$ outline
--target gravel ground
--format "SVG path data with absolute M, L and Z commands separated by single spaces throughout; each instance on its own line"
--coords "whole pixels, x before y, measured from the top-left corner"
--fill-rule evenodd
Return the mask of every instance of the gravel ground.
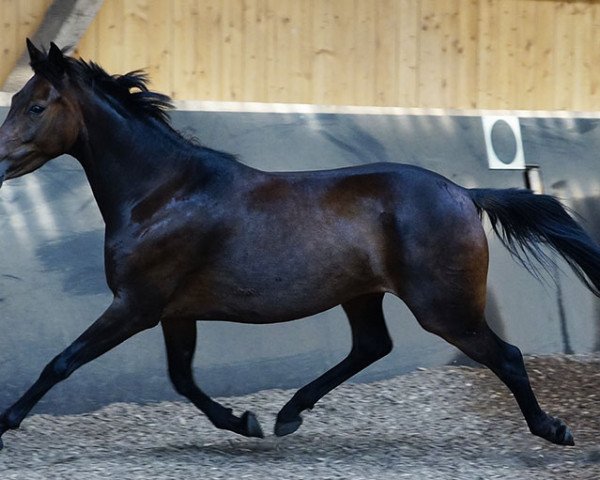
M 190 478 L 221 479 L 460 479 L 600 479 L 600 354 L 586 356 L 530 357 L 526 359 L 533 386 L 544 409 L 568 422 L 575 435 L 576 447 L 555 446 L 529 434 L 514 401 L 502 384 L 488 370 L 465 367 L 446 367 L 420 371 L 389 380 L 367 384 L 344 384 L 322 400 L 313 411 L 305 413 L 303 426 L 294 434 L 281 439 L 269 434 L 264 440 L 244 438 L 215 429 L 189 402 L 166 402 L 150 405 L 114 404 L 90 414 L 65 416 L 35 415 L 24 421 L 22 429 L 4 434 L 5 448 L 0 454 L 0 479 L 11 479 L 186 479 Z M 292 395 L 293 391 L 271 390 L 241 397 L 220 399 L 240 413 L 249 408 L 258 415 L 266 432 L 272 429 L 277 411 Z

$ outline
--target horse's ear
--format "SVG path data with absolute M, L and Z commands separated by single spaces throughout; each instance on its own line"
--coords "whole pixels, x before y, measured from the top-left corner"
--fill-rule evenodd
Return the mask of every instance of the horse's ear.
M 35 46 L 31 40 L 27 37 L 26 42 L 28 51 L 30 59 L 30 63 L 33 67 L 33 65 L 42 61 L 45 59 L 45 54 Z
M 58 46 L 53 42 L 51 42 L 49 51 L 48 56 L 48 60 L 55 70 L 56 74 L 60 74 L 64 73 L 66 64 L 65 58 L 62 52 Z
M 27 46 L 30 58 L 30 64 L 35 73 L 44 77 L 49 81 L 57 88 L 61 87 L 66 76 L 68 65 L 68 59 L 64 56 L 62 51 L 52 42 L 48 54 L 40 50 L 27 38 Z

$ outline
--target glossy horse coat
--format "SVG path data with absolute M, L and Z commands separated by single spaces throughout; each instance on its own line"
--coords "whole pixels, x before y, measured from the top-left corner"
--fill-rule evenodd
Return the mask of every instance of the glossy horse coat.
M 261 324 L 295 320 L 341 304 L 348 317 L 352 333 L 352 348 L 346 359 L 298 391 L 277 415 L 276 435 L 290 434 L 302 424 L 301 411 L 313 407 L 322 396 L 390 351 L 392 344 L 382 312 L 382 297 L 388 292 L 402 299 L 425 329 L 436 333 L 494 371 L 513 393 L 532 432 L 557 444 L 573 444 L 573 437 L 564 423 L 542 412 L 531 389 L 519 350 L 496 337 L 484 320 L 488 248 L 480 217 L 485 210 L 507 247 L 527 265 L 530 257 L 547 262 L 541 243 L 561 253 L 596 295 L 600 286 L 600 250 L 554 198 L 519 190 L 465 189 L 432 172 L 412 166 L 386 163 L 334 170 L 297 173 L 269 173 L 247 167 L 229 155 L 196 145 L 171 128 L 165 110 L 169 105 L 168 97 L 148 91 L 141 72 L 112 77 L 96 65 L 67 57 L 53 44 L 47 55 L 28 43 L 34 76 L 14 98 L 7 118 L 0 130 L 0 177 L 8 180 L 32 171 L 64 152 L 78 159 L 85 171 L 106 226 L 105 257 L 107 283 L 115 297 L 111 305 L 75 342 L 50 362 L 30 389 L 0 416 L 0 434 L 17 427 L 47 390 L 77 369 L 137 333 L 160 324 L 164 332 L 170 377 L 177 391 L 191 400 L 218 427 L 248 436 L 264 436 L 256 417 L 249 411 L 240 416 L 210 399 L 195 383 L 192 372 L 197 320 L 221 320 Z

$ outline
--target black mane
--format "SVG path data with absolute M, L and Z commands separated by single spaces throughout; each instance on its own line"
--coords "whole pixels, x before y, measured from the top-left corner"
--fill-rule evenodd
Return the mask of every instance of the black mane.
M 171 98 L 166 95 L 148 90 L 148 74 L 142 70 L 137 70 L 121 75 L 111 75 L 96 63 L 64 56 L 61 65 L 55 65 L 47 56 L 41 60 L 31 63 L 34 72 L 43 76 L 53 83 L 60 83 L 65 73 L 71 81 L 89 86 L 96 91 L 104 94 L 110 98 L 118 101 L 126 110 L 143 116 L 146 115 L 156 119 L 170 126 L 168 111 L 174 108 Z
M 89 83 L 111 97 L 116 99 L 129 110 L 153 117 L 165 123 L 169 123 L 168 111 L 174 108 L 171 97 L 148 89 L 148 74 L 142 70 L 137 70 L 121 75 L 110 75 L 96 63 L 80 60 L 70 59 L 73 67 L 71 78 L 75 75 L 77 79 Z
M 54 45 L 48 53 L 44 51 L 35 50 L 31 60 L 30 64 L 35 73 L 42 76 L 59 88 L 67 77 L 69 81 L 87 88 L 91 88 L 93 92 L 102 96 L 116 108 L 127 115 L 134 115 L 142 120 L 150 118 L 159 121 L 169 131 L 183 141 L 189 146 L 200 149 L 206 155 L 216 155 L 236 160 L 235 155 L 210 149 L 201 145 L 196 139 L 185 136 L 171 126 L 169 112 L 174 106 L 169 96 L 149 90 L 147 73 L 142 70 L 137 70 L 121 75 L 111 75 L 96 63 L 89 62 L 64 55 L 65 49 L 60 50 Z

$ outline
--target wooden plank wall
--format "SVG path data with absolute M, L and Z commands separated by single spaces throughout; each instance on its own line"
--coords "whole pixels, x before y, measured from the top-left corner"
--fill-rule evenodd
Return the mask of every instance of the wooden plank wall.
M 15 65 L 20 56 L 25 51 L 25 38 L 31 36 L 37 29 L 43 18 L 46 11 L 52 2 L 52 0 L 0 0 L 0 87 Z
M 456 108 L 600 110 L 600 2 L 591 0 L 286 0 L 107 0 L 78 47 L 78 54 L 94 60 L 113 73 L 145 67 L 150 72 L 153 88 L 182 99 Z M 1 30 L 2 47 L 12 51 L 13 43 L 4 39 L 19 37 L 17 46 L 22 46 L 22 33 L 11 25 L 12 31 Z M 0 0 L 4 6 L 35 10 L 32 4 L 47 4 L 49 0 L 22 1 Z M 2 61 L 0 69 L 11 63 Z

